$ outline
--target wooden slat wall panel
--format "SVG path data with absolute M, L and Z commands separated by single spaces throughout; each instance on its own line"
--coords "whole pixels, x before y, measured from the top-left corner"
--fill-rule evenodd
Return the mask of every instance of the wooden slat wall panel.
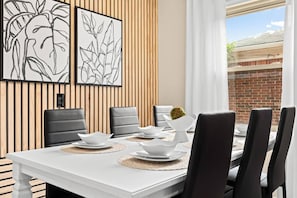
M 157 36 L 158 26 L 157 6 L 158 0 L 59 0 L 70 4 L 71 10 L 71 71 L 70 84 L 54 84 L 27 82 L 12 82 L 0 81 L 0 197 L 11 197 L 11 193 L 13 181 L 11 171 L 11 162 L 5 159 L 6 153 L 24 150 L 40 148 L 44 146 L 43 133 L 44 116 L 43 113 L 45 109 L 56 109 L 56 94 L 61 93 L 65 93 L 65 108 L 84 108 L 89 132 L 100 131 L 109 133 L 109 107 L 114 106 L 137 106 L 140 121 L 142 126 L 153 124 L 152 120 L 152 106 L 158 103 L 158 40 Z M 117 18 L 122 20 L 122 46 L 123 52 L 122 63 L 122 87 L 95 86 L 77 85 L 75 83 L 75 17 L 75 6 L 83 7 L 90 10 Z M 44 197 L 44 184 L 41 182 L 34 186 L 34 197 Z

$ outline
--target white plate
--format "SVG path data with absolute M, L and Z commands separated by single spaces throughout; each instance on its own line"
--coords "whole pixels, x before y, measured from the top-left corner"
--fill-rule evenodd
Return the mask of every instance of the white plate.
M 80 142 L 76 142 L 72 143 L 72 145 L 78 148 L 93 149 L 103 149 L 111 147 L 114 145 L 114 142 L 107 142 L 102 144 L 96 145 L 94 145 L 88 144 L 82 141 L 78 141 Z
M 195 132 L 195 128 L 190 128 L 190 129 L 186 131 L 189 133 L 194 133 Z
M 164 138 L 169 134 L 163 133 L 162 133 L 151 135 L 147 135 L 143 133 L 140 133 L 136 135 L 136 137 L 144 139 L 148 139 L 161 138 L 159 139 Z
M 169 155 L 151 155 L 145 151 L 137 151 L 136 153 L 138 156 L 151 158 L 158 159 L 168 159 L 169 157 Z
M 164 162 L 168 162 L 173 161 L 179 159 L 184 156 L 187 152 L 178 151 L 174 151 L 167 156 L 169 157 L 164 158 L 164 155 L 161 159 L 159 155 L 156 159 L 155 157 L 157 156 L 152 156 L 148 154 L 147 155 L 143 155 L 143 153 L 142 153 L 139 155 L 140 154 L 138 153 L 142 151 L 138 151 L 138 152 L 134 152 L 130 154 L 132 156 L 138 159 L 144 160 L 147 161 Z
M 241 133 L 243 132 L 240 133 L 234 132 L 234 135 L 240 137 L 246 137 L 246 133 Z

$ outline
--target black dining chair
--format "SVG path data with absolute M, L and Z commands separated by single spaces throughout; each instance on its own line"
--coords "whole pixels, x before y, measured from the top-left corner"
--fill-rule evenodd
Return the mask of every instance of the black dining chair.
M 204 114 L 200 114 L 197 121 L 188 168 L 184 189 L 182 194 L 176 196 L 176 197 L 191 198 L 195 198 L 199 197 L 204 198 L 221 198 L 223 197 L 229 169 L 231 157 L 233 139 L 235 120 L 235 112 L 224 112 L 226 113 Z
M 44 133 L 45 147 L 49 147 L 68 144 L 76 141 L 80 140 L 78 133 L 87 133 L 87 129 L 86 127 L 84 113 L 83 109 L 60 109 L 58 110 L 45 110 L 44 115 Z M 79 198 L 82 197 L 73 193 L 57 187 L 53 185 L 46 183 L 46 198 Z
M 162 116 L 165 115 L 170 116 L 170 113 L 173 108 L 173 106 L 169 105 L 154 105 L 153 108 L 153 114 L 154 122 L 155 126 L 161 127 L 170 128 L 166 121 L 165 122 L 165 118 Z
M 267 108 L 268 109 L 255 109 L 251 111 L 243 152 L 240 162 L 240 165 L 234 168 L 229 171 L 228 180 L 228 186 L 226 187 L 225 198 L 261 198 L 261 191 L 260 178 L 268 146 L 270 130 L 271 126 L 272 114 L 272 110 Z
M 139 121 L 138 117 L 137 108 L 135 107 L 110 107 L 110 127 L 112 135 L 113 138 L 131 135 L 139 132 Z
M 282 187 L 283 193 L 283 198 L 286 198 L 286 188 L 285 169 L 285 165 L 286 159 L 290 144 L 292 136 L 293 129 L 295 116 L 295 107 L 284 107 L 281 111 L 280 119 L 278 127 L 278 130 L 275 143 L 269 163 L 267 175 L 262 172 L 261 188 L 262 186 L 262 198 L 272 198 L 272 194 L 278 187 Z

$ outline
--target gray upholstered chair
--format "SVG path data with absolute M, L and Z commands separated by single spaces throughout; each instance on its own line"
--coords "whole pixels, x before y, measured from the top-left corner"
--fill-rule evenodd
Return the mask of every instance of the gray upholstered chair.
M 68 144 L 76 141 L 81 140 L 77 134 L 78 133 L 87 133 L 87 130 L 85 122 L 84 111 L 81 109 L 61 109 L 57 110 L 45 110 L 44 115 L 44 133 L 45 147 L 48 147 Z M 69 192 L 65 190 L 49 184 L 46 184 L 46 198 L 76 198 L 81 197 L 73 193 Z
M 260 178 L 268 146 L 270 130 L 271 128 L 272 110 L 267 108 L 268 109 L 255 109 L 251 111 L 250 118 L 247 131 L 245 143 L 241 160 L 239 166 L 231 169 L 228 176 L 228 185 L 226 189 L 225 198 L 262 198 L 261 191 Z
M 139 132 L 139 121 L 138 117 L 137 108 L 135 107 L 110 107 L 110 125 L 111 133 L 114 135 L 111 137 L 118 137 L 131 135 Z
M 163 116 L 164 114 L 168 116 L 170 116 L 170 113 L 173 107 L 174 106 L 168 105 L 155 105 L 154 107 L 153 105 L 153 110 L 154 122 L 155 126 L 162 127 L 170 128 L 166 121 L 165 122 L 165 118 Z

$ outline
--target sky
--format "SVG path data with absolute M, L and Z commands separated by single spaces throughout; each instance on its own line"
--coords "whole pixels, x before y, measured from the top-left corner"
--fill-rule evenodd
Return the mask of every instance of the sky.
M 226 22 L 227 35 L 227 39 L 228 43 L 250 37 L 255 37 L 265 32 L 272 32 L 278 30 L 283 29 L 284 25 L 285 11 L 285 6 L 249 14 L 228 18 Z

